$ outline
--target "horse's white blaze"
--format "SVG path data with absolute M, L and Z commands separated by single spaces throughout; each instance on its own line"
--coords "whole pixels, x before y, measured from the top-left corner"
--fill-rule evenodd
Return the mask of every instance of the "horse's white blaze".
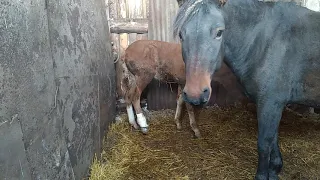
M 137 121 L 139 125 L 139 126 L 143 128 L 148 127 L 148 125 L 146 119 L 146 117 L 142 114 L 144 113 L 141 113 L 137 114 Z
M 127 111 L 129 122 L 131 125 L 135 125 L 136 124 L 134 114 L 132 105 L 127 105 L 127 109 L 126 107 Z

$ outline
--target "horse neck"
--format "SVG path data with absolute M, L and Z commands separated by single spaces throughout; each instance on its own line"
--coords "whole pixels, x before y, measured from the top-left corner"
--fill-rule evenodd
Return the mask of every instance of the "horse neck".
M 224 49 L 225 61 L 226 63 L 238 77 L 242 77 L 249 72 L 253 72 L 248 67 L 255 67 L 251 65 L 255 63 L 249 56 L 252 54 L 252 48 L 258 45 L 255 43 L 256 37 L 260 35 L 258 30 L 254 31 L 254 27 L 260 22 L 261 15 L 265 12 L 261 12 L 261 9 L 257 10 L 256 8 L 249 6 L 254 6 L 253 3 L 244 7 L 247 0 L 242 0 L 243 5 L 239 5 L 240 0 L 228 0 L 231 2 L 225 6 L 223 10 L 224 15 L 225 19 L 225 24 L 226 28 L 224 36 Z

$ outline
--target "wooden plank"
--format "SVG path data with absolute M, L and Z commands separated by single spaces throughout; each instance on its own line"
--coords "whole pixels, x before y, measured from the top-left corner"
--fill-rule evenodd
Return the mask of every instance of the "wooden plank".
M 117 59 L 119 56 L 120 55 L 119 52 L 120 43 L 119 38 L 119 34 L 116 34 L 112 33 L 111 36 L 111 40 L 113 45 L 112 48 L 112 52 L 114 60 L 118 60 Z
M 143 40 L 147 40 L 148 38 L 148 33 L 144 33 L 146 34 L 142 34 L 142 38 Z
M 144 33 L 146 34 L 137 34 L 137 40 L 148 40 L 148 33 Z
M 128 45 L 128 34 L 124 33 L 122 34 L 120 34 L 120 50 L 121 56 L 123 54 Z
M 146 18 L 118 18 L 116 19 L 110 20 L 110 24 L 111 26 L 117 24 L 121 24 L 130 23 L 134 24 L 137 23 L 144 24 L 148 24 L 148 19 Z
M 126 8 L 127 10 L 127 5 L 126 0 L 119 0 L 119 5 L 118 14 L 118 18 L 125 18 L 129 16 L 127 16 L 127 12 Z
M 129 45 L 137 40 L 137 33 L 130 33 L 129 36 L 129 40 L 128 45 Z
M 110 32 L 113 33 L 121 34 L 122 33 L 134 33 L 141 34 L 148 33 L 148 26 L 140 26 L 128 24 L 123 24 L 125 25 L 119 25 L 115 27 L 110 27 Z
M 149 0 L 143 0 L 143 17 L 148 18 L 149 18 Z
M 110 20 L 110 29 L 111 33 L 118 33 L 116 34 L 125 33 L 136 33 L 140 34 L 147 33 L 148 31 L 148 19 L 142 18 L 122 18 L 120 19 Z
M 118 17 L 118 13 L 117 8 L 118 10 L 118 4 L 117 0 L 108 0 L 108 6 L 107 4 L 109 11 L 109 19 L 116 19 Z

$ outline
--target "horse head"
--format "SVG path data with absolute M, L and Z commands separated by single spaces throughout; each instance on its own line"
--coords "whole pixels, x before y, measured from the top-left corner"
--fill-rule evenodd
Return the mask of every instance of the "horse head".
M 186 83 L 183 92 L 183 96 L 185 101 L 194 105 L 201 105 L 205 104 L 209 101 L 211 94 L 211 82 L 214 72 L 220 68 L 223 57 L 223 37 L 225 26 L 223 15 L 221 8 L 225 1 L 222 2 L 218 0 L 190 0 L 183 3 L 179 9 L 174 22 L 174 36 L 179 37 L 181 44 L 183 60 L 184 60 L 186 69 Z

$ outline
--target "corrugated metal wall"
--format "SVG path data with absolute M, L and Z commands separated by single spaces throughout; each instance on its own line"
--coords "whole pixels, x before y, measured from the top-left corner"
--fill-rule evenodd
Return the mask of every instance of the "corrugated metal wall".
M 177 12 L 178 8 L 178 4 L 176 0 L 151 0 L 149 6 L 149 24 L 148 39 L 153 40 L 157 40 L 171 42 L 178 42 L 173 39 L 172 27 L 173 21 Z M 148 109 L 154 110 L 167 109 L 176 109 L 176 104 L 177 92 L 178 88 L 177 84 L 168 84 L 154 80 L 148 85 L 148 92 L 147 97 Z
M 153 0 L 150 3 L 149 22 L 149 26 L 148 39 L 165 41 L 170 42 L 178 42 L 173 40 L 172 25 L 178 9 L 178 4 L 176 0 Z

